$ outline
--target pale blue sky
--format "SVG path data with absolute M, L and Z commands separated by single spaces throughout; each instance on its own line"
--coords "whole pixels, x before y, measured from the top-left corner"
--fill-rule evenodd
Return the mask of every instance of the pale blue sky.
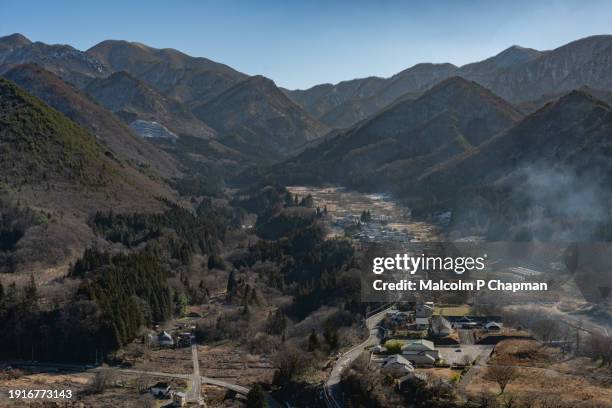
M 279 85 L 292 89 L 372 75 L 389 76 L 419 62 L 449 62 L 459 65 L 483 59 L 515 44 L 540 49 L 551 49 L 573 40 L 593 34 L 612 34 L 612 1 L 599 0 L 579 1 L 572 0 L 452 1 L 289 1 L 154 1 L 59 1 L 0 0 L 0 36 L 18 31 L 33 40 L 51 43 L 67 43 L 84 50 L 105 39 L 122 39 L 141 42 L 154 47 L 171 47 L 195 56 L 203 56 L 229 65 L 248 74 L 262 74 L 274 80 Z

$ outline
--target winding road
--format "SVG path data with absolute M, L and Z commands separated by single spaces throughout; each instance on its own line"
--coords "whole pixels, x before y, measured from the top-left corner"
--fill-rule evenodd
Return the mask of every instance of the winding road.
M 324 393 L 326 405 L 330 408 L 341 408 L 345 406 L 340 383 L 342 371 L 355 361 L 367 347 L 376 345 L 380 343 L 379 331 L 377 327 L 388 311 L 393 309 L 394 305 L 377 312 L 366 319 L 366 326 L 369 331 L 369 336 L 367 340 L 351 349 L 342 355 L 336 362 L 328 379 L 324 385 Z

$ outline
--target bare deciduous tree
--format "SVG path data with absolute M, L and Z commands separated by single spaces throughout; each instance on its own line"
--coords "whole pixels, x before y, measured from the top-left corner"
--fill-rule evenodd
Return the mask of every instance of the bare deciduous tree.
M 136 382 L 136 386 L 138 391 L 140 394 L 144 394 L 148 389 L 149 380 L 148 376 L 143 374 L 139 376 Z
M 612 366 L 612 337 L 598 334 L 591 334 L 589 340 L 588 349 L 587 353 L 592 360 L 601 360 L 601 366 Z
M 296 376 L 302 372 L 306 367 L 306 362 L 302 353 L 298 347 L 287 342 L 275 355 L 273 359 L 274 364 L 277 369 L 274 380 L 275 384 L 285 385 L 294 380 Z
M 101 393 L 111 386 L 114 385 L 116 376 L 112 370 L 108 369 L 105 369 L 100 371 L 96 372 L 92 382 L 90 388 L 93 393 Z
M 500 388 L 500 394 L 503 394 L 505 389 L 509 383 L 518 377 L 518 370 L 514 367 L 510 366 L 498 365 L 493 365 L 488 367 L 486 373 L 486 377 L 488 380 L 496 382 Z
M 556 339 L 559 335 L 560 330 L 559 323 L 551 316 L 543 316 L 536 321 L 532 329 L 535 335 L 545 344 L 546 344 Z

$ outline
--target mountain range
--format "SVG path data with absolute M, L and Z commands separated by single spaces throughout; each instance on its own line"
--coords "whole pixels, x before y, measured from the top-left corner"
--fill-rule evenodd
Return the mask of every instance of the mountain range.
M 466 152 L 422 174 L 419 179 L 419 183 L 441 191 L 451 191 L 449 186 L 460 182 L 464 188 L 474 185 L 507 183 L 515 177 L 520 179 L 525 168 L 570 168 L 582 173 L 599 176 L 597 182 L 603 185 L 609 185 L 612 175 L 612 110 L 609 105 L 586 92 L 577 90 L 569 93 L 524 119 L 521 123 L 493 137 L 474 149 Z
M 372 77 L 316 86 L 307 90 L 288 90 L 277 87 L 273 81 L 260 75 L 249 76 L 221 63 L 188 55 L 173 49 L 158 49 L 134 42 L 106 40 L 83 52 L 68 45 L 49 45 L 15 34 L 0 38 L 0 73 L 34 98 L 81 129 L 99 145 L 118 172 L 133 175 L 135 185 L 144 186 L 164 197 L 201 192 L 217 194 L 223 186 L 245 182 L 336 183 L 368 191 L 389 191 L 419 207 L 434 211 L 442 206 L 453 207 L 453 197 L 483 188 L 508 191 L 528 191 L 530 179 L 525 169 L 546 168 L 579 177 L 595 174 L 602 180 L 609 180 L 612 169 L 608 167 L 610 102 L 612 98 L 612 36 L 603 35 L 584 38 L 545 52 L 515 45 L 485 60 L 458 67 L 449 63 L 420 63 L 388 78 Z M 609 193 L 605 187 L 596 186 L 598 200 Z M 491 205 L 499 209 L 504 206 L 498 202 Z M 112 188 L 118 198 L 121 189 Z M 7 153 L 12 145 L 5 143 Z
M 150 122 L 159 122 L 167 126 L 170 130 L 178 135 L 189 135 L 204 139 L 214 138 L 216 132 L 204 123 L 196 118 L 193 114 L 177 101 L 164 95 L 149 85 L 124 71 L 120 71 L 103 78 L 95 78 L 83 90 L 99 103 L 116 114 L 128 123 L 140 120 Z
M 93 211 L 115 209 L 121 211 L 159 211 L 165 208 L 164 200 L 173 199 L 175 193 L 157 174 L 139 166 L 122 152 L 134 153 L 128 148 L 113 150 L 87 128 L 80 125 L 7 79 L 0 77 L 0 166 L 2 175 L 0 181 L 0 211 L 4 214 L 3 233 L 9 226 L 19 240 L 12 243 L 8 264 L 12 270 L 27 268 L 32 271 L 41 266 L 60 264 L 79 256 L 94 236 L 87 221 Z M 62 94 L 53 102 L 62 103 L 69 100 L 71 96 Z M 46 89 L 38 82 L 35 86 L 37 91 L 49 92 L 53 85 Z M 144 153 L 139 159 L 156 160 L 154 155 L 148 156 Z M 6 254 L 2 252 L 2 259 L 6 260 Z M 79 114 L 78 120 L 85 118 Z
M 192 57 L 172 49 L 155 49 L 142 44 L 123 41 L 104 41 L 83 52 L 66 45 L 50 45 L 31 41 L 19 34 L 0 38 L 0 73 L 6 72 L 19 65 L 32 62 L 87 94 L 94 100 L 113 112 L 136 131 L 143 129 L 142 136 L 149 137 L 151 126 L 162 127 L 178 137 L 184 136 L 207 140 L 216 139 L 214 151 L 238 149 L 244 163 L 280 159 L 310 140 L 324 134 L 328 129 L 282 93 L 271 80 L 256 76 L 250 77 L 227 66 L 204 58 Z M 224 138 L 230 142 L 222 148 Z M 209 159 L 224 159 L 216 156 Z
M 452 77 L 437 84 L 418 98 L 400 101 L 379 113 L 332 138 L 319 143 L 282 165 L 286 170 L 278 173 L 288 175 L 299 174 L 319 182 L 330 181 L 358 187 L 394 190 L 427 166 L 432 166 L 456 155 L 472 150 L 501 131 L 517 123 L 524 116 L 515 107 L 476 83 L 457 77 Z
M 55 109 L 61 112 L 72 120 L 90 131 L 102 143 L 110 148 L 115 154 L 131 163 L 136 167 L 146 168 L 151 167 L 161 176 L 169 178 L 179 175 L 178 165 L 172 157 L 148 143 L 129 129 L 120 119 L 91 100 L 87 95 L 63 81 L 50 72 L 36 65 L 30 63 L 14 67 L 3 75 Z
M 316 86 L 306 90 L 279 89 L 271 80 L 258 76 L 251 77 L 228 66 L 205 58 L 190 56 L 173 49 L 156 49 L 139 43 L 115 40 L 104 41 L 83 52 L 66 45 L 51 45 L 31 41 L 18 33 L 0 38 L 0 74 L 19 64 L 35 63 L 90 95 L 93 99 L 122 118 L 129 125 L 138 120 L 162 126 L 177 137 L 183 135 L 206 139 L 216 138 L 217 142 L 253 158 L 255 162 L 275 160 L 293 154 L 306 143 L 327 134 L 329 130 L 348 128 L 402 100 L 414 100 L 440 81 L 457 76 L 478 83 L 513 104 L 527 114 L 571 90 L 587 86 L 592 93 L 612 91 L 612 84 L 609 73 L 612 62 L 612 36 L 602 35 L 583 38 L 552 50 L 542 51 L 517 46 L 513 46 L 485 60 L 458 67 L 450 63 L 438 64 L 422 63 L 406 69 L 388 78 L 372 77 Z M 137 131 L 144 126 L 132 126 Z
M 317 118 L 332 127 L 348 127 L 369 116 L 378 110 L 387 106 L 400 96 L 407 94 L 421 93 L 439 81 L 452 76 L 458 76 L 477 82 L 512 103 L 520 103 L 535 100 L 545 95 L 553 95 L 585 86 L 595 89 L 610 90 L 612 85 L 609 73 L 612 66 L 612 36 L 602 35 L 583 38 L 550 51 L 539 51 L 518 46 L 513 46 L 488 59 L 458 67 L 451 64 L 418 64 L 389 78 L 371 77 L 342 82 L 335 85 L 329 84 L 319 85 L 307 90 L 286 91 L 287 94 Z

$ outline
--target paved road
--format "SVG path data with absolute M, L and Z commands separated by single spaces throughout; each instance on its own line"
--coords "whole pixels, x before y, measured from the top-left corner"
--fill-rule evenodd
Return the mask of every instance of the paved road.
M 199 367 L 199 363 L 196 343 L 191 345 L 193 368 L 193 372 L 191 376 L 191 389 L 188 395 L 187 400 L 199 403 L 203 400 L 201 396 L 201 379 Z
M 96 371 L 111 370 L 119 372 L 124 374 L 145 375 L 153 377 L 177 378 L 184 379 L 190 379 L 191 375 L 187 374 L 165 373 L 167 372 L 150 371 L 131 369 L 126 369 L 114 367 L 98 367 L 89 371 Z
M 573 315 L 559 309 L 559 304 L 554 304 L 554 310 L 560 314 L 565 323 L 572 327 L 576 328 L 580 328 L 585 331 L 594 334 L 602 334 L 609 338 L 609 328 L 602 324 L 597 323 L 585 316 Z
M 574 315 L 560 309 L 558 304 L 529 304 L 525 305 L 512 305 L 507 307 L 512 309 L 529 308 L 538 308 L 548 312 L 558 317 L 560 321 L 573 328 L 578 328 L 583 331 L 588 333 L 602 335 L 609 337 L 610 333 L 610 327 L 598 322 L 593 321 L 586 316 Z
M 342 371 L 351 364 L 363 351 L 366 347 L 376 345 L 380 343 L 379 332 L 377 326 L 389 310 L 393 309 L 393 306 L 380 311 L 366 319 L 366 325 L 369 331 L 369 336 L 367 340 L 351 349 L 342 355 L 336 362 L 328 379 L 325 384 L 324 389 L 327 405 L 333 408 L 340 408 L 345 406 L 340 383 Z
M 237 385 L 239 384 L 228 383 L 224 381 L 208 377 L 201 376 L 201 383 L 206 384 L 213 385 L 225 388 L 236 392 L 240 394 L 245 395 L 249 393 L 249 388 L 243 386 Z
M 461 345 L 462 344 L 472 345 L 475 344 L 475 338 L 473 330 L 467 329 L 459 329 L 458 332 Z

